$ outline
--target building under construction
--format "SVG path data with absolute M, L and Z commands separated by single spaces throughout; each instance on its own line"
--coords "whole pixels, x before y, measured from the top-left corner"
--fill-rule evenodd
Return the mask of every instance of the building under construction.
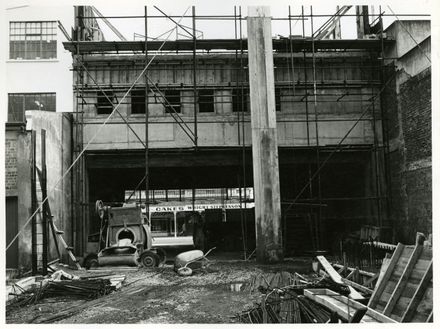
M 172 16 L 150 6 L 138 16 L 125 18 L 145 20 L 145 35 L 139 40 L 105 41 L 98 26 L 106 21 L 123 18 L 98 16 L 88 7 L 75 7 L 75 28 L 63 47 L 72 53 L 74 113 L 58 125 L 65 127 L 65 144 L 72 152 L 61 161 L 69 171 L 62 189 L 70 206 L 62 210 L 64 221 L 59 223 L 76 255 L 83 256 L 99 227 L 95 212 L 96 199 L 113 206 L 133 203 L 143 206 L 152 222 L 152 231 L 167 237 L 178 237 L 183 223 L 190 224 L 184 212 L 201 211 L 206 222 L 212 224 L 207 243 L 228 251 L 239 251 L 246 258 L 256 250 L 257 260 L 264 262 L 276 261 L 288 256 L 320 251 L 339 255 L 344 241 L 351 238 L 375 239 L 384 243 L 412 242 L 415 232 L 431 233 L 431 98 L 430 21 L 397 20 L 384 30 L 382 18 L 392 13 L 372 15 L 365 6 L 342 6 L 335 14 L 325 15 L 325 24 L 317 25 L 311 7 L 296 14 L 287 7 L 285 17 L 271 17 L 269 12 L 261 9 L 245 13 L 242 7 L 231 8 L 231 15 L 197 15 L 196 7 L 182 17 Z M 198 25 L 207 20 L 228 22 L 234 29 L 234 39 L 205 39 Z M 340 18 L 356 17 L 357 38 L 341 39 Z M 149 36 L 149 27 L 159 20 L 170 20 L 176 27 L 158 39 Z M 288 27 L 283 35 L 273 36 L 270 25 L 281 20 Z M 292 24 L 302 25 L 302 35 L 292 35 Z M 49 196 L 54 212 L 61 207 Z M 192 22 L 188 25 L 180 24 L 181 17 Z M 32 122 L 37 128 L 39 118 L 35 117 Z

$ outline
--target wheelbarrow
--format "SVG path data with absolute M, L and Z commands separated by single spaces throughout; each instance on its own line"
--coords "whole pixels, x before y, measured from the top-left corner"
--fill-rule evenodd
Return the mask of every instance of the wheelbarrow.
M 193 271 L 202 269 L 207 267 L 209 260 L 207 256 L 210 252 L 216 248 L 215 246 L 208 251 L 204 254 L 202 250 L 193 250 L 181 253 L 176 256 L 174 263 L 174 269 L 179 275 L 184 276 L 188 276 L 192 275 Z

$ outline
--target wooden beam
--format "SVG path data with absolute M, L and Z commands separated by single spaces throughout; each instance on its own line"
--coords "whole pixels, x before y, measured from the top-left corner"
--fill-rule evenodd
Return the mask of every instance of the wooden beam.
M 372 308 L 374 308 L 375 307 L 380 296 L 383 292 L 386 285 L 393 272 L 394 268 L 398 261 L 404 249 L 404 245 L 400 243 L 399 243 L 396 248 L 391 258 L 388 266 L 382 278 L 378 283 L 369 301 L 368 306 Z
M 422 298 L 432 278 L 432 273 L 433 261 L 431 260 L 417 288 L 415 293 L 407 307 L 402 317 L 401 323 L 402 322 L 410 322 L 416 309 Z
M 366 313 L 366 316 L 368 316 L 372 318 L 381 323 L 398 323 L 398 322 L 376 311 L 369 307 Z
M 384 315 L 389 316 L 391 315 L 393 309 L 401 295 L 401 294 L 406 286 L 408 280 L 414 267 L 420 256 L 424 248 L 422 244 L 417 244 L 414 249 L 402 274 L 397 284 L 394 289 L 388 302 L 383 312 Z
M 316 257 L 322 266 L 328 274 L 332 280 L 336 283 L 344 285 L 344 283 L 341 276 L 340 275 L 332 266 L 324 256 L 316 256 Z M 363 296 L 352 287 L 348 285 L 348 287 L 350 291 L 349 297 L 355 299 L 365 299 L 364 296 Z
M 355 270 L 353 270 L 346 276 L 345 280 L 346 278 L 348 280 L 352 278 L 350 277 L 353 277 L 355 273 Z M 338 272 L 339 274 L 341 273 L 339 272 Z
M 363 309 L 358 309 L 348 322 L 351 323 L 359 323 L 365 314 L 367 310 L 367 308 Z
M 303 294 L 307 297 L 337 313 L 340 317 L 346 321 L 350 321 L 356 314 L 357 311 L 362 310 L 364 315 L 367 310 L 366 306 L 358 302 L 346 297 L 339 294 L 331 290 L 327 289 L 305 289 Z
M 373 292 L 373 290 L 369 288 L 355 282 L 349 280 L 345 278 L 342 278 L 342 281 L 346 284 L 364 293 L 368 294 L 372 294 Z
M 352 267 L 345 267 L 344 269 L 344 265 L 340 264 L 337 264 L 333 263 L 332 266 L 336 268 L 339 268 L 338 273 L 342 273 L 339 271 L 346 269 L 352 271 L 356 269 Z M 369 272 L 361 270 L 359 270 L 359 274 L 363 276 L 366 276 L 373 277 L 377 275 L 377 273 Z

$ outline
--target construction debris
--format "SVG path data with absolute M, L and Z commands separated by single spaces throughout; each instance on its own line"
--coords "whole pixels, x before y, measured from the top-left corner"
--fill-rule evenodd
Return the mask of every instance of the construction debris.
M 420 239 L 419 233 L 416 240 L 416 245 L 411 246 L 405 245 L 399 243 L 389 261 L 385 262 L 380 275 L 375 289 L 369 301 L 368 306 L 381 313 L 390 317 L 399 322 L 432 322 L 433 318 L 433 292 L 432 271 L 433 263 L 431 246 L 424 244 L 424 239 Z
M 381 271 L 377 274 L 362 271 L 364 276 L 368 277 L 364 285 L 350 280 L 359 281 L 360 272 L 359 268 L 350 268 L 350 273 L 345 279 L 339 274 L 349 269 L 345 266 L 337 266 L 339 272 L 330 264 L 324 256 L 316 257 L 323 270 L 315 269 L 318 273 L 313 276 L 284 272 L 260 275 L 252 280 L 251 291 L 255 288 L 264 294 L 262 301 L 254 307 L 237 315 L 240 322 L 245 323 L 323 323 L 340 321 L 354 323 L 433 322 L 432 245 L 424 242 L 423 234 L 417 234 L 416 245 L 408 246 L 399 243 L 396 247 L 392 257 L 383 259 Z M 377 280 L 374 291 L 366 286 L 371 285 Z M 364 305 L 368 299 L 368 305 Z
M 33 277 L 22 280 L 13 285 L 14 288 L 7 289 L 8 293 L 7 311 L 13 308 L 25 306 L 39 301 L 45 298 L 54 297 L 73 297 L 83 299 L 94 299 L 107 294 L 120 288 L 125 279 L 125 275 L 107 275 L 96 277 L 80 277 L 68 273 L 62 270 L 58 270 L 50 276 L 46 278 L 40 277 Z M 11 290 L 17 291 L 20 293 L 11 292 Z
M 259 323 L 326 323 L 331 321 L 332 317 L 331 313 L 311 300 L 306 298 L 304 295 L 300 295 L 289 289 L 274 289 L 263 297 L 261 303 L 256 305 L 256 307 L 238 314 L 237 317 L 241 323 L 250 323 L 254 324 Z
M 377 312 L 354 300 L 341 295 L 329 289 L 308 289 L 304 291 L 304 295 L 333 312 L 335 312 L 340 318 L 346 322 L 355 323 L 394 323 L 397 322 Z
M 317 256 L 317 258 L 321 265 L 322 265 L 326 272 L 330 277 L 336 284 L 343 285 L 345 284 L 338 272 L 337 272 L 327 260 L 324 256 Z M 352 286 L 347 286 L 350 291 L 349 297 L 356 300 L 361 300 L 365 299 L 365 297 L 355 290 Z

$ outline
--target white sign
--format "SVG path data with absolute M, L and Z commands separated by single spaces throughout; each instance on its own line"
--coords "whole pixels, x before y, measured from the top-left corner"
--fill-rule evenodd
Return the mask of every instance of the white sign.
M 228 204 L 194 204 L 194 210 L 192 204 L 186 205 L 180 205 L 174 206 L 170 205 L 156 206 L 149 206 L 150 213 L 161 212 L 167 212 L 190 211 L 203 211 L 209 209 L 240 209 L 240 203 L 232 203 Z M 254 208 L 256 204 L 252 203 L 242 203 L 242 208 Z

